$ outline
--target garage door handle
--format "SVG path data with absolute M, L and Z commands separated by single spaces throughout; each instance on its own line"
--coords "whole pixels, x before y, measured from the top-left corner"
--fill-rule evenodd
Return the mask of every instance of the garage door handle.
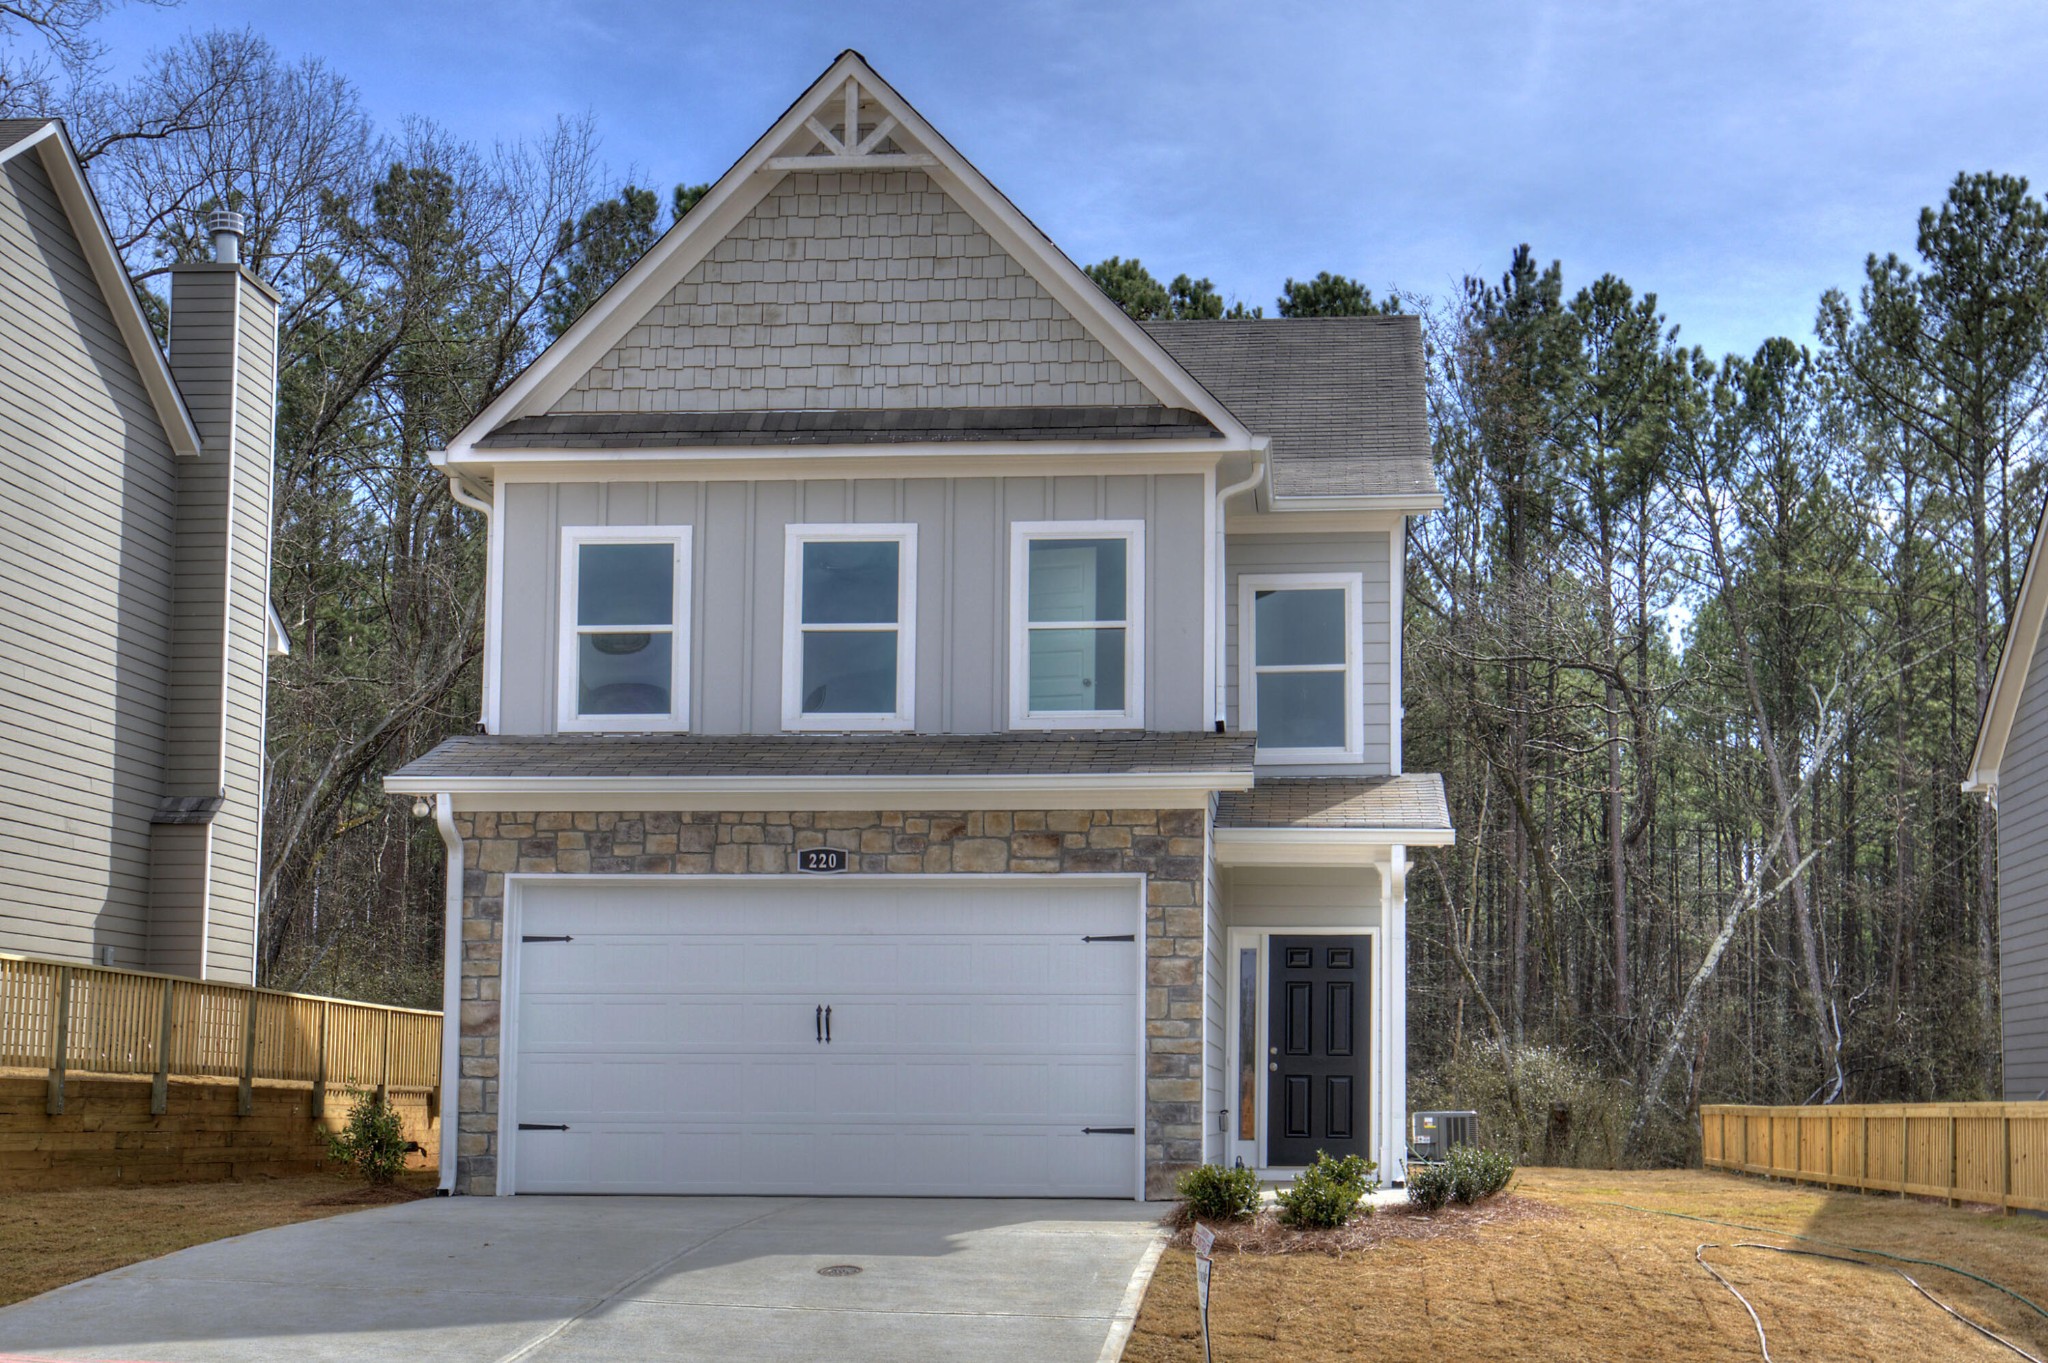
M 830 1044 L 832 1039 L 831 1034 L 831 1027 L 832 1007 L 828 1004 L 824 1009 L 824 1040 L 826 1044 Z
M 814 1032 L 817 1043 L 822 1044 L 824 1039 L 823 1024 L 823 1016 L 824 1010 L 823 1005 L 818 1005 L 814 1012 Z
M 1115 1134 L 1124 1135 L 1135 1134 L 1135 1127 L 1126 1126 L 1124 1127 L 1083 1127 L 1083 1134 Z
M 519 1123 L 517 1128 L 521 1131 L 532 1131 L 545 1130 L 566 1132 L 571 1128 L 566 1124 L 553 1124 Z

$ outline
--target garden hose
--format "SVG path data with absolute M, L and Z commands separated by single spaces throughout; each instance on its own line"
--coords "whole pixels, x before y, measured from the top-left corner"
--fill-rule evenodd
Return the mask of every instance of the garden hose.
M 1986 1338 L 2004 1347 L 2029 1363 L 2045 1363 L 2042 1359 L 1985 1326 L 1967 1317 L 1936 1297 L 1904 1270 L 1852 1258 L 1846 1255 L 1750 1242 L 1737 1242 L 1734 1248 L 1766 1251 L 1787 1255 L 1819 1258 L 1894 1273 L 1915 1289 L 1922 1296 L 1954 1319 Z
M 1937 1269 L 1978 1282 L 2013 1299 L 2048 1320 L 2048 1310 L 2018 1292 L 1982 1275 L 1938 1261 L 1891 1253 L 1778 1229 L 1732 1222 L 1685 1213 L 1648 1208 L 1616 1201 L 1598 1201 L 1596 1205 L 1613 1206 L 1644 1213 L 1739 1229 L 1819 1244 L 1856 1253 Z

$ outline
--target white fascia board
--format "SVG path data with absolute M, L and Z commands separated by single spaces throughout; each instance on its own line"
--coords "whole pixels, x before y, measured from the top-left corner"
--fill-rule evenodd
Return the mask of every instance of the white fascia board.
M 1140 808 L 1204 808 L 1214 791 L 1250 789 L 1253 777 L 1245 771 L 1138 773 L 1097 776 L 1014 774 L 966 776 L 864 776 L 793 778 L 785 776 L 670 777 L 390 777 L 384 783 L 389 794 L 449 795 L 462 810 L 547 809 L 681 809 L 848 810 L 881 808 L 1004 809 L 1133 807 Z
M 1449 846 L 1455 844 L 1455 830 L 1405 828 L 1357 829 L 1240 828 L 1218 827 L 1213 834 L 1217 860 L 1221 865 L 1262 866 L 1375 865 L 1389 860 L 1395 848 L 1410 846 Z
M 38 131 L 9 146 L 0 156 L 0 165 L 31 149 L 36 149 L 132 359 L 176 456 L 198 457 L 201 440 L 137 295 L 134 285 L 62 123 L 53 119 Z
M 519 480 L 642 481 L 667 475 L 682 478 L 742 478 L 750 480 L 911 476 L 988 476 L 996 459 L 1028 466 L 1014 471 L 1034 476 L 1115 472 L 1210 472 L 1229 451 L 1213 439 L 1204 441 L 1072 442 L 939 442 L 908 444 L 734 446 L 618 449 L 535 449 L 478 451 L 457 455 L 443 451 L 429 457 L 437 468 L 477 478 Z
M 1357 496 L 1301 496 L 1279 495 L 1266 498 L 1265 513 L 1284 515 L 1318 512 L 1396 512 L 1411 515 L 1419 515 L 1443 509 L 1445 501 L 1441 492 L 1422 494 L 1400 494 Z
M 1291 535 L 1311 533 L 1393 533 L 1401 530 L 1410 512 L 1397 511 L 1297 511 L 1236 513 L 1225 518 L 1226 535 Z
M 1966 793 L 1982 794 L 1995 799 L 1999 770 L 2048 612 L 2048 583 L 2041 565 L 2044 542 L 2048 542 L 2048 507 L 2044 507 L 2029 553 L 2015 609 L 2009 623 L 2003 648 L 1962 789 Z

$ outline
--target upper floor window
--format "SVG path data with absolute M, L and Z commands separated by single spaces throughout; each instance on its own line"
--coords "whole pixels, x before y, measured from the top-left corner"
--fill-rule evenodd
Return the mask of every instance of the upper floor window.
M 687 674 L 690 527 L 570 527 L 563 531 L 558 674 L 558 727 L 564 730 L 681 729 L 688 725 Z
M 788 526 L 785 577 L 784 728 L 832 730 L 909 729 L 912 725 L 916 527 L 912 525 L 794 525 Z
M 1139 727 L 1143 725 L 1142 523 L 1133 521 L 1014 522 L 1011 553 L 1010 717 L 1013 728 Z
M 1283 762 L 1358 762 L 1363 760 L 1362 574 L 1246 575 L 1240 579 L 1240 707 L 1243 726 L 1256 729 L 1259 759 Z

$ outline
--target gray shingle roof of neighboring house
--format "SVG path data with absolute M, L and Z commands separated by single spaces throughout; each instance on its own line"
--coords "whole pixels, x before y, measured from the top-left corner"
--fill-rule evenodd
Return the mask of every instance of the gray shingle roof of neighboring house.
M 1247 735 L 1076 732 L 1053 735 L 800 735 L 748 736 L 646 735 L 460 736 L 449 739 L 386 779 L 405 782 L 505 778 L 789 776 L 1109 775 L 1250 772 L 1255 739 Z
M 1271 438 L 1271 486 L 1276 496 L 1431 496 L 1437 493 L 1427 420 L 1423 345 L 1419 320 L 1413 316 L 1144 322 L 1145 331 L 1253 432 Z
M 1222 792 L 1219 796 L 1216 818 L 1218 828 L 1271 829 L 1352 829 L 1440 831 L 1451 828 L 1442 777 L 1431 772 L 1392 776 L 1260 779 L 1251 790 Z
M 22 139 L 39 130 L 53 120 L 46 118 L 16 118 L 12 119 L 0 119 L 0 152 L 3 152 Z
M 1154 406 L 1085 406 L 1077 407 L 912 408 L 731 412 L 556 414 L 510 420 L 475 443 L 483 449 L 544 448 L 554 449 L 890 443 L 942 441 L 1216 438 L 1221 435 L 1204 417 L 1191 411 Z

